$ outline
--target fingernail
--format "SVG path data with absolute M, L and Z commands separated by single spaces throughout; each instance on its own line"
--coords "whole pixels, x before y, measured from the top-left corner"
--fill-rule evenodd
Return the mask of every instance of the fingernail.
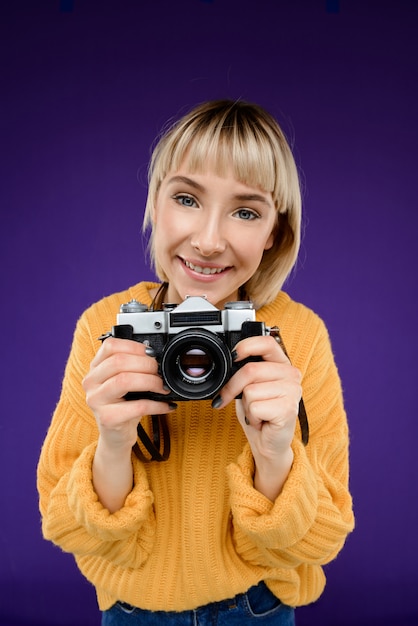
M 211 406 L 215 409 L 219 408 L 222 405 L 223 401 L 221 395 L 217 395 L 212 401 Z
M 247 417 L 246 415 L 244 418 L 244 422 L 245 420 L 246 425 L 250 425 L 250 422 L 248 418 Z
M 238 355 L 237 351 L 235 350 L 234 349 L 231 353 L 232 360 L 235 361 L 237 359 Z
M 147 346 L 145 349 L 145 354 L 151 357 L 154 357 L 155 355 L 155 351 L 151 346 Z
M 177 409 L 178 405 L 174 402 L 169 402 L 168 404 L 170 409 L 173 410 Z

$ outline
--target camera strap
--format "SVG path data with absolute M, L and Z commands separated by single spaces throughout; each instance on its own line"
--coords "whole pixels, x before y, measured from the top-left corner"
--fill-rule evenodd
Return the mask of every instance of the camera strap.
M 303 399 L 302 397 L 299 404 L 298 420 L 299 419 L 301 430 L 302 443 L 306 446 L 309 440 L 309 426 L 308 419 Z
M 309 426 L 308 419 L 304 403 L 303 398 L 301 398 L 299 405 L 298 417 L 300 425 L 301 431 L 301 435 L 302 443 L 306 446 L 309 440 Z M 290 358 L 287 351 L 282 338 L 278 326 L 270 327 L 270 335 L 274 337 L 276 341 L 281 347 L 284 353 L 290 362 Z
M 151 415 L 152 441 L 140 422 L 137 427 L 138 437 L 150 456 L 150 459 L 144 454 L 137 441 L 133 447 L 133 451 L 137 458 L 144 463 L 155 461 L 162 462 L 168 460 L 170 453 L 170 436 L 165 413 L 160 415 Z M 161 447 L 161 439 L 162 441 L 162 450 Z

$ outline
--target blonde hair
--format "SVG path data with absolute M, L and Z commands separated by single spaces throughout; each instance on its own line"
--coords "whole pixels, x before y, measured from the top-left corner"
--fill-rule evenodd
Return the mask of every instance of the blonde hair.
M 257 271 L 247 283 L 242 286 L 247 296 L 259 307 L 272 301 L 280 290 L 295 264 L 300 246 L 301 216 L 301 195 L 297 169 L 291 150 L 279 125 L 269 113 L 259 106 L 241 101 L 220 100 L 204 103 L 196 107 L 169 128 L 158 142 L 152 154 L 149 169 L 149 186 L 143 226 L 144 230 L 151 226 L 155 203 L 161 183 L 168 173 L 176 171 L 181 165 L 187 154 L 187 163 L 191 171 L 202 172 L 209 161 L 215 164 L 217 174 L 221 175 L 232 168 L 233 175 L 239 181 L 271 193 L 278 215 L 273 246 L 265 251 Z M 152 229 L 149 244 L 150 256 L 155 272 L 161 281 L 168 281 L 156 256 Z

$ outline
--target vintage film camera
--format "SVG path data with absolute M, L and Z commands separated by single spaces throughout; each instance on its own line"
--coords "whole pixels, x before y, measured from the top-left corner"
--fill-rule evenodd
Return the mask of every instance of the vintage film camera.
M 109 336 L 142 342 L 153 349 L 159 365 L 159 372 L 165 384 L 172 392 L 166 395 L 149 392 L 131 392 L 125 396 L 128 400 L 145 398 L 166 401 L 179 401 L 202 400 L 214 398 L 218 392 L 238 369 L 250 360 L 261 360 L 260 356 L 234 363 L 232 353 L 234 346 L 242 339 L 249 337 L 270 334 L 264 323 L 255 321 L 255 311 L 251 302 L 245 301 L 226 302 L 225 309 L 220 310 L 207 301 L 205 297 L 191 296 L 178 305 L 165 304 L 163 310 L 153 311 L 135 300 L 122 305 L 117 318 L 117 322 Z

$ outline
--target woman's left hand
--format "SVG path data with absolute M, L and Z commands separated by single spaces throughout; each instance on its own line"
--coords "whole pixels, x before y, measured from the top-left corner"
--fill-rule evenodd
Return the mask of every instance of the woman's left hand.
M 292 366 L 280 346 L 272 336 L 258 336 L 242 340 L 235 347 L 236 356 L 235 363 L 255 355 L 260 356 L 263 360 L 248 362 L 239 369 L 221 391 L 222 405 L 216 404 L 220 408 L 242 393 L 242 399 L 236 401 L 236 413 L 251 447 L 256 467 L 254 482 L 256 488 L 272 500 L 279 494 L 290 470 L 293 460 L 293 453 L 291 448 L 302 392 L 300 371 Z

